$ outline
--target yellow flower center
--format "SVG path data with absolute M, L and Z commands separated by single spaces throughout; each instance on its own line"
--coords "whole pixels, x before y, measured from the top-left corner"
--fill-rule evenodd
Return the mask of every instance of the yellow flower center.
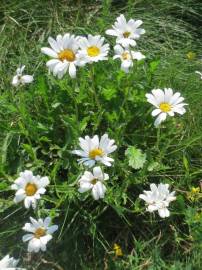
M 32 183 L 28 183 L 25 188 L 25 192 L 27 196 L 32 196 L 36 193 L 38 188 L 37 187 L 36 185 Z
M 161 103 L 159 107 L 161 111 L 166 112 L 167 112 L 171 111 L 171 107 L 172 108 L 170 104 L 168 103 Z
M 124 38 L 128 38 L 129 37 L 131 33 L 127 31 L 123 33 Z
M 75 58 L 75 53 L 70 49 L 66 49 L 58 53 L 58 58 L 62 61 L 66 60 L 70 62 L 73 62 L 74 61 L 76 57 Z
M 99 148 L 95 149 L 94 149 L 89 152 L 89 156 L 91 159 L 95 159 L 97 155 L 98 156 L 102 156 L 103 154 L 103 150 Z
M 90 57 L 94 57 L 99 55 L 100 53 L 100 49 L 99 48 L 95 46 L 92 46 L 87 48 L 87 52 Z
M 130 54 L 128 52 L 124 52 L 123 54 L 122 52 L 122 56 L 123 60 L 127 60 L 130 59 Z
M 97 178 L 96 180 L 95 178 L 91 180 L 91 182 L 94 186 L 97 182 Z
M 46 230 L 44 228 L 40 227 L 38 228 L 37 228 L 34 234 L 34 237 L 38 239 L 41 237 L 45 236 L 46 234 Z

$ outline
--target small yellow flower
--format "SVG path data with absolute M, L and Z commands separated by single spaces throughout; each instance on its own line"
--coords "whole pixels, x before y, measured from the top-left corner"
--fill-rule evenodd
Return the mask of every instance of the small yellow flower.
M 191 191 L 193 194 L 197 194 L 200 193 L 200 189 L 201 188 L 197 187 L 198 188 L 192 187 Z
M 187 55 L 186 55 L 188 60 L 194 60 L 196 57 L 196 53 L 192 52 L 188 52 Z
M 198 187 L 192 187 L 190 192 L 189 192 L 187 197 L 188 197 L 189 200 L 194 201 L 198 200 L 200 196 L 200 188 Z
M 117 257 L 122 256 L 123 256 L 123 252 L 122 251 L 121 246 L 115 243 L 113 247 L 113 249 L 115 253 L 115 254 Z
M 196 222 L 200 222 L 201 218 L 202 218 L 202 214 L 200 213 L 196 213 L 196 215 L 194 217 L 194 221 Z

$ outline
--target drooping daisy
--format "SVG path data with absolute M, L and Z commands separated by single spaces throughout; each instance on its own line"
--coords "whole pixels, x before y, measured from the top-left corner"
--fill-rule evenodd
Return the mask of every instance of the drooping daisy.
M 104 181 L 108 180 L 109 178 L 108 174 L 102 172 L 101 168 L 99 167 L 95 167 L 94 166 L 92 174 L 90 171 L 85 171 L 79 181 L 80 188 L 77 190 L 81 193 L 83 193 L 89 190 L 91 190 L 93 198 L 96 200 L 101 199 L 99 198 L 104 198 L 105 192 L 106 192 L 106 188 L 104 184 Z
M 12 81 L 12 85 L 16 87 L 20 85 L 21 83 L 22 85 L 31 83 L 33 80 L 33 76 L 31 75 L 23 75 L 23 72 L 25 68 L 25 65 L 24 65 L 21 67 L 17 68 L 16 73 L 17 74 L 13 77 Z
M 6 255 L 1 261 L 0 259 L 0 269 L 2 270 L 11 269 L 16 270 L 14 269 L 24 270 L 21 268 L 16 268 L 17 264 L 18 264 L 19 260 L 13 259 L 15 258 L 8 256 L 10 255 Z
M 107 134 L 104 134 L 99 141 L 99 137 L 96 135 L 92 138 L 88 137 L 90 136 L 85 136 L 85 139 L 81 138 L 79 138 L 79 139 L 81 150 L 75 150 L 71 152 L 75 154 L 82 157 L 82 158 L 78 160 L 79 163 L 83 163 L 85 166 L 92 167 L 94 166 L 96 162 L 100 162 L 107 166 L 111 166 L 111 162 L 115 161 L 107 155 L 113 152 L 118 148 L 115 144 L 114 146 L 114 140 L 109 139 Z
M 144 194 L 140 194 L 139 197 L 145 201 L 147 205 L 147 211 L 149 212 L 158 211 L 159 216 L 163 218 L 170 216 L 170 213 L 168 209 L 169 203 L 175 200 L 176 200 L 175 193 L 175 191 L 174 191 L 170 193 L 169 190 L 169 184 L 164 184 L 160 183 L 158 186 L 155 184 L 150 184 L 150 191 L 144 191 Z
M 141 20 L 136 20 L 131 19 L 127 22 L 125 17 L 121 14 L 116 20 L 115 24 L 111 27 L 114 29 L 110 29 L 106 31 L 106 34 L 114 36 L 116 36 L 116 43 L 118 43 L 125 47 L 131 46 L 135 46 L 136 45 L 136 41 L 135 40 L 139 39 L 141 35 L 145 33 L 145 30 L 141 28 L 137 28 L 143 23 Z
M 147 93 L 146 95 L 147 101 L 156 107 L 157 108 L 152 111 L 152 116 L 154 116 L 154 117 L 158 115 L 154 123 L 155 126 L 157 126 L 166 119 L 167 115 L 170 116 L 174 116 L 175 113 L 182 115 L 186 112 L 184 106 L 188 104 L 184 103 L 181 103 L 185 100 L 184 99 L 178 91 L 174 94 L 172 89 L 170 88 L 165 88 L 164 90 L 158 89 L 153 89 L 151 92 L 153 93 Z
M 45 187 L 49 184 L 49 180 L 48 177 L 42 177 L 38 175 L 36 176 L 33 175 L 32 171 L 26 170 L 25 171 L 20 173 L 20 177 L 16 179 L 14 183 L 11 187 L 13 190 L 17 190 L 16 194 L 15 195 L 14 202 L 17 203 L 24 200 L 24 204 L 27 209 L 31 206 L 36 209 L 37 200 L 39 200 L 42 194 L 44 194 L 46 191 Z
M 71 78 L 75 78 L 76 76 L 76 66 L 80 66 L 84 64 L 81 62 L 77 55 L 79 47 L 79 38 L 69 34 L 70 33 L 67 33 L 63 36 L 61 35 L 57 35 L 56 40 L 51 37 L 48 38 L 48 41 L 51 47 L 52 48 L 41 48 L 42 53 L 43 53 L 49 56 L 54 59 L 49 60 L 46 64 L 49 69 L 49 71 L 53 72 L 53 75 L 56 76 L 60 79 L 64 76 L 64 74 L 68 71 Z
M 109 49 L 109 44 L 104 44 L 104 37 L 102 37 L 99 35 L 94 36 L 90 35 L 88 35 L 88 38 L 84 37 L 80 38 L 79 42 L 80 46 L 79 55 L 80 59 L 82 59 L 87 63 L 97 62 L 100 61 L 109 59 L 107 57 Z
M 140 52 L 136 52 L 132 50 L 130 50 L 119 45 L 116 45 L 114 48 L 115 54 L 113 58 L 114 59 L 120 58 L 118 59 L 120 59 L 122 63 L 121 64 L 121 68 L 124 72 L 128 73 L 129 72 L 129 68 L 133 66 L 133 60 L 140 60 L 145 58 L 145 56 Z
M 194 72 L 200 76 L 200 79 L 202 79 L 202 72 L 196 71 Z
M 44 220 L 40 218 L 41 219 L 35 220 L 34 218 L 30 217 L 30 219 L 31 223 L 26 223 L 24 227 L 23 226 L 23 230 L 29 232 L 29 233 L 24 235 L 22 239 L 24 243 L 25 242 L 29 241 L 28 246 L 28 252 L 33 252 L 46 251 L 46 246 L 48 242 L 52 239 L 52 234 L 58 229 L 58 225 L 50 225 L 51 221 L 51 217 L 46 217 Z

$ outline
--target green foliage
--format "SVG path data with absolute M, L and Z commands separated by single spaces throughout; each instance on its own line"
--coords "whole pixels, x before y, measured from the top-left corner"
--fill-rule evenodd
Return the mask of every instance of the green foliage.
M 144 165 L 146 161 L 146 154 L 144 153 L 142 153 L 142 151 L 133 146 L 129 146 L 125 152 L 125 156 L 126 155 L 129 161 L 129 166 L 130 166 L 135 169 L 139 169 L 143 168 Z

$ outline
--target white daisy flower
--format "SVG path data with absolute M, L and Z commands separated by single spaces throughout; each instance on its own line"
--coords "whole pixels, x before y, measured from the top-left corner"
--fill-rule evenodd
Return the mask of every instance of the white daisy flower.
M 83 150 L 75 150 L 71 152 L 75 154 L 82 157 L 82 158 L 78 160 L 79 163 L 83 163 L 85 166 L 92 167 L 94 166 L 96 162 L 100 162 L 107 166 L 111 166 L 111 162 L 115 161 L 107 155 L 113 152 L 118 148 L 115 144 L 114 146 L 114 140 L 109 139 L 107 134 L 104 134 L 99 141 L 99 137 L 96 135 L 92 138 L 88 137 L 90 136 L 85 136 L 85 139 L 81 138 L 79 138 L 80 146 Z
M 23 72 L 25 68 L 25 65 L 21 66 L 23 67 L 17 68 L 16 73 L 17 74 L 13 77 L 12 81 L 12 85 L 16 87 L 20 85 L 21 83 L 22 85 L 31 83 L 33 80 L 33 76 L 31 75 L 23 75 Z
M 41 48 L 41 52 L 49 56 L 54 59 L 49 60 L 46 64 L 49 69 L 49 71 L 53 72 L 53 76 L 57 76 L 60 80 L 68 70 L 71 79 L 76 77 L 76 66 L 80 66 L 84 64 L 79 59 L 77 54 L 79 47 L 79 37 L 75 37 L 74 35 L 69 35 L 71 34 L 67 33 L 63 36 L 61 35 L 57 35 L 56 40 L 51 37 L 48 38 L 48 41 L 51 47 L 52 48 Z
M 83 193 L 89 190 L 91 190 L 93 198 L 96 200 L 101 199 L 99 198 L 104 198 L 105 192 L 106 192 L 106 188 L 104 184 L 104 181 L 108 180 L 109 178 L 108 174 L 103 173 L 100 167 L 95 167 L 94 166 L 92 174 L 90 171 L 85 171 L 82 177 L 80 178 L 79 182 L 80 188 L 77 190 L 81 193 Z
M 117 59 L 118 58 L 120 59 L 122 63 L 121 64 L 121 68 L 124 72 L 128 73 L 129 72 L 129 68 L 133 66 L 133 60 L 138 60 L 138 61 L 143 59 L 146 57 L 140 52 L 136 52 L 132 50 L 130 50 L 119 45 L 117 45 L 114 47 L 115 55 L 114 54 L 113 59 Z
M 25 242 L 29 241 L 28 246 L 28 252 L 33 252 L 46 251 L 46 246 L 48 242 L 52 239 L 52 234 L 58 229 L 58 225 L 50 225 L 51 221 L 51 217 L 46 217 L 44 220 L 40 218 L 41 219 L 35 220 L 34 218 L 30 217 L 30 219 L 31 223 L 26 223 L 24 227 L 23 226 L 23 230 L 29 232 L 29 233 L 24 235 L 22 239 L 24 243 Z
M 202 72 L 196 71 L 194 72 L 200 76 L 200 79 L 202 79 Z
M 81 50 L 79 50 L 79 55 L 80 59 L 82 59 L 87 63 L 97 62 L 100 61 L 109 59 L 107 57 L 109 49 L 109 44 L 104 44 L 104 37 L 102 37 L 99 35 L 94 36 L 90 35 L 88 35 L 88 38 L 84 37 L 81 37 L 79 41 L 80 46 Z
M 140 34 L 141 35 L 145 33 L 145 30 L 141 28 L 137 28 L 143 23 L 141 20 L 136 20 L 131 19 L 127 22 L 125 17 L 123 16 L 125 15 L 120 15 L 116 20 L 115 24 L 111 27 L 114 29 L 110 29 L 106 31 L 106 34 L 114 36 L 116 36 L 116 43 L 118 43 L 125 47 L 134 46 L 136 45 L 136 41 L 135 40 L 140 38 Z
M 13 259 L 15 258 L 8 256 L 10 255 L 6 255 L 1 261 L 0 259 L 0 269 L 3 270 L 11 269 L 15 270 L 19 269 L 17 270 L 24 270 L 21 268 L 16 268 L 17 264 L 18 264 L 19 260 Z
M 170 216 L 170 213 L 167 207 L 169 206 L 170 202 L 176 200 L 175 193 L 175 191 L 174 191 L 170 193 L 169 190 L 169 184 L 164 184 L 160 183 L 158 186 L 155 184 L 151 184 L 150 187 L 151 190 L 149 191 L 144 191 L 144 194 L 140 194 L 139 197 L 145 201 L 147 205 L 147 211 L 150 212 L 158 211 L 159 216 L 163 218 Z
M 33 175 L 32 171 L 26 170 L 25 171 L 20 173 L 20 177 L 16 179 L 14 183 L 11 187 L 13 190 L 17 190 L 16 194 L 15 195 L 14 202 L 16 203 L 20 202 L 24 200 L 24 204 L 27 209 L 31 206 L 36 209 L 37 201 L 40 199 L 41 195 L 45 193 L 46 191 L 45 187 L 49 184 L 49 180 L 48 177 L 42 177 L 38 175 L 36 176 Z
M 154 116 L 154 117 L 158 115 L 154 123 L 155 126 L 157 126 L 166 119 L 167 115 L 170 116 L 174 116 L 175 113 L 182 115 L 186 112 L 184 106 L 188 104 L 184 103 L 181 103 L 185 100 L 184 99 L 178 91 L 174 94 L 172 89 L 170 88 L 166 88 L 163 90 L 159 89 L 155 89 L 151 91 L 153 93 L 147 93 L 146 95 L 147 101 L 156 107 L 157 108 L 152 111 L 152 116 Z

